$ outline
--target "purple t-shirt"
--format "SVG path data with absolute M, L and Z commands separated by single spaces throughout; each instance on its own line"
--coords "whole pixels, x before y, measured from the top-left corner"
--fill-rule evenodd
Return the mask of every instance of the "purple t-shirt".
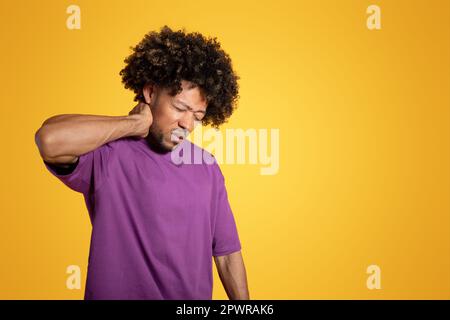
M 229 204 L 223 176 L 217 163 L 186 164 L 172 161 L 171 153 L 157 153 L 150 147 L 145 139 L 123 138 L 111 142 L 79 157 L 78 163 L 73 171 L 67 174 L 59 174 L 53 166 L 43 162 L 48 170 L 70 188 L 83 194 L 90 217 L 92 229 L 85 295 L 85 299 L 201 299 L 208 300 L 212 298 L 212 256 L 226 255 L 242 249 L 233 215 Z M 193 157 L 195 152 L 204 150 L 185 139 L 181 144 L 187 144 Z

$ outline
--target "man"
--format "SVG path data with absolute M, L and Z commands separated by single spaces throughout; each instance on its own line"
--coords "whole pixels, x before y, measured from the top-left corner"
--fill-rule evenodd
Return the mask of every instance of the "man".
M 209 40 L 198 33 L 175 32 L 166 26 L 158 32 L 150 32 L 133 50 L 132 54 L 125 60 L 126 66 L 120 73 L 126 88 L 134 90 L 138 104 L 125 116 L 107 116 L 68 114 L 54 116 L 46 120 L 36 133 L 35 139 L 46 168 L 70 188 L 83 194 L 92 224 L 92 231 L 85 299 L 212 299 L 212 256 L 229 299 L 249 299 L 245 269 L 241 253 L 241 245 L 233 215 L 229 204 L 223 176 L 216 162 L 201 162 L 177 163 L 173 161 L 172 151 L 207 152 L 185 139 L 198 122 L 218 127 L 233 113 L 238 96 L 238 78 L 233 71 L 230 58 L 221 48 L 215 38 Z

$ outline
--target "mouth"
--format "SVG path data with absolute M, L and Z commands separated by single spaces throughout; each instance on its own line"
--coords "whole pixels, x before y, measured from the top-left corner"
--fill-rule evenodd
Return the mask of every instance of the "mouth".
M 178 144 L 179 143 L 183 140 L 183 137 L 181 137 L 173 136 L 171 139 L 171 141 Z
M 182 130 L 177 130 L 177 129 L 173 131 L 171 135 L 171 141 L 178 144 L 186 138 L 186 133 Z

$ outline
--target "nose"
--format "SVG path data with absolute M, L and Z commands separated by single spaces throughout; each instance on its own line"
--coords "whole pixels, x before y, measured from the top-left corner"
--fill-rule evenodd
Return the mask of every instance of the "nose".
M 194 127 L 194 115 L 190 112 L 184 112 L 184 113 L 181 117 L 178 122 L 179 127 L 180 127 L 188 131 L 189 133 L 193 131 Z

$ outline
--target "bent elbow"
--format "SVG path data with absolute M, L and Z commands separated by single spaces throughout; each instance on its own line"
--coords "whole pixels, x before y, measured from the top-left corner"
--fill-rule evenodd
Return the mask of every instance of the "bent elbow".
M 54 138 L 46 129 L 45 125 L 44 125 L 37 130 L 35 134 L 35 142 L 39 150 L 41 156 L 43 160 L 48 162 L 49 161 L 56 156 L 55 152 L 54 143 Z

